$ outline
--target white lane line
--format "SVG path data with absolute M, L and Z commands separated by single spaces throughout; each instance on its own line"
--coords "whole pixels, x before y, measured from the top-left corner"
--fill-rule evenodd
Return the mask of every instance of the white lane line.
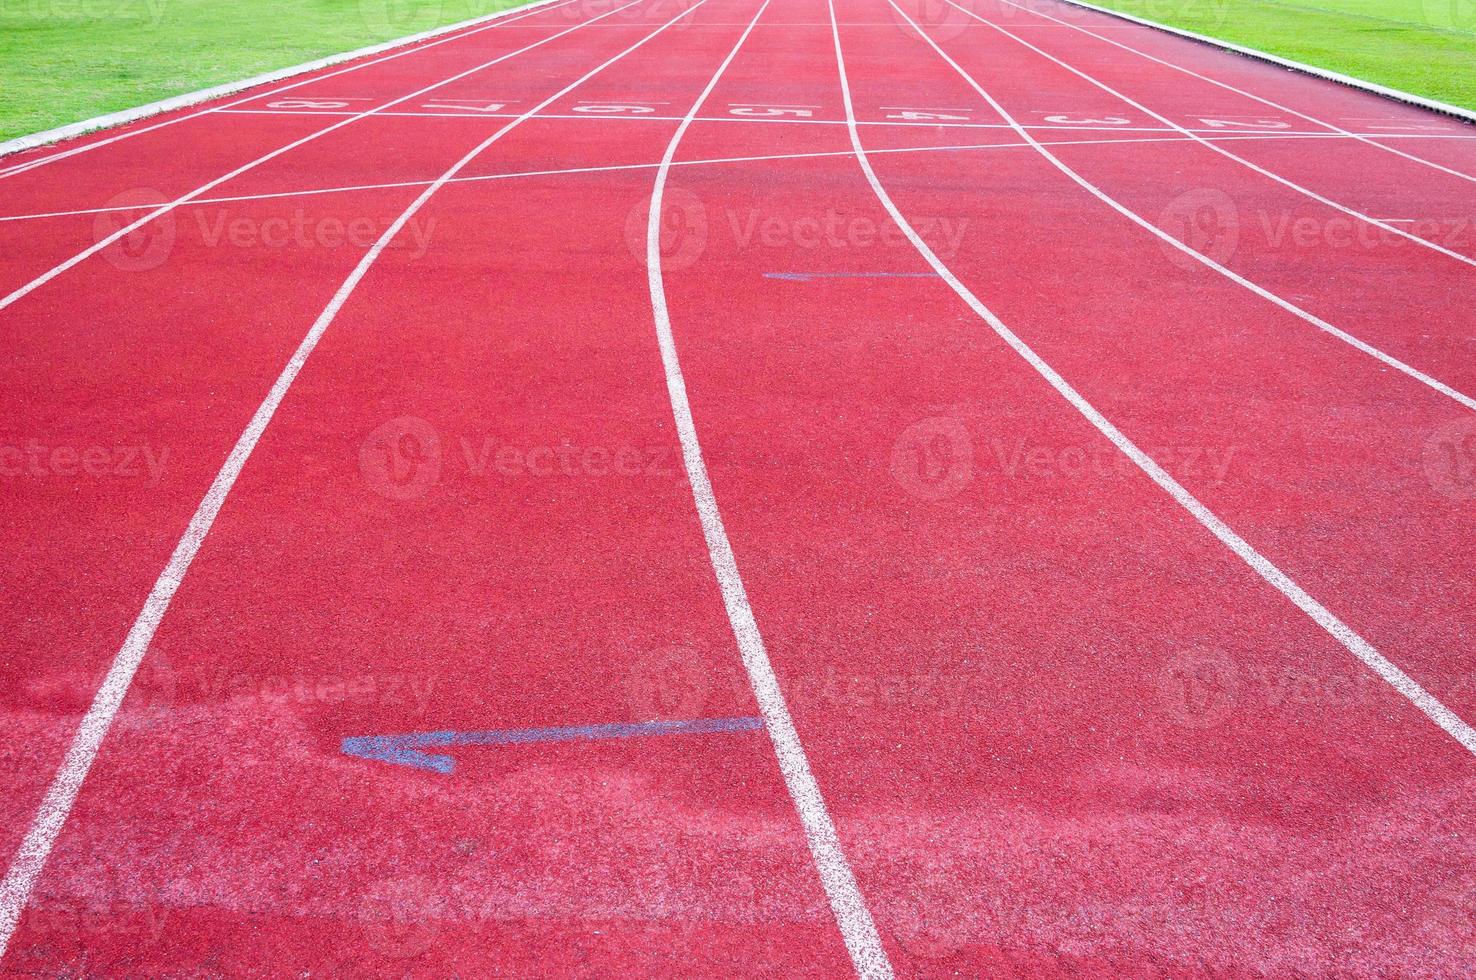
M 468 21 L 310 63 L 125 111 L 22 138 L 26 140 L 43 140 L 38 145 L 130 122 L 135 119 L 223 96 L 293 75 L 315 71 L 320 68 L 435 37 L 440 39 L 322 75 L 317 75 L 262 93 L 256 93 L 226 105 L 235 106 L 350 73 L 525 19 L 537 13 L 567 5 L 574 0 L 537 0 L 532 3 Z M 122 133 L 67 150 L 0 169 L 2 179 L 139 135 L 219 111 L 219 107 L 206 109 Z M 30 148 L 17 146 L 9 150 L 10 143 L 0 146 L 0 156 Z
M 1037 140 L 964 69 L 936 44 L 930 36 L 924 35 L 931 47 L 993 108 L 1028 142 L 1054 166 L 1074 182 L 1126 218 L 1174 248 L 1255 294 L 1355 348 L 1472 410 L 1476 410 L 1476 400 L 1386 353 L 1249 280 L 1169 234 L 1120 203 L 1068 166 Z M 892 0 L 887 1 L 901 13 Z
M 1275 109 L 1314 123 L 1362 141 L 1390 153 L 1468 181 L 1476 181 L 1476 177 L 1381 143 L 1374 138 L 1353 133 L 1334 124 L 1301 112 L 1177 64 L 1161 59 L 1135 48 L 1077 25 L 1011 0 L 1000 0 L 1000 2 L 1022 9 L 1113 45 L 1131 53 Z
M 1117 126 L 1029 124 L 1028 128 L 1035 130 L 1093 133 L 1145 133 L 1188 132 L 1199 134 L 1205 138 L 1224 137 L 1228 131 L 1221 129 L 1186 130 L 1175 125 L 1161 126 Z M 996 130 L 1014 128 L 1005 123 L 978 123 L 913 121 L 882 119 L 878 120 L 858 120 L 858 126 L 942 129 L 975 129 Z M 751 123 L 760 124 L 846 126 L 845 120 L 790 117 L 724 116 L 701 116 L 696 122 Z M 544 113 L 538 119 L 577 120 L 591 122 L 604 121 L 626 123 L 679 122 L 682 117 L 651 114 L 630 115 L 606 114 Z M 385 116 L 415 118 L 456 118 L 479 120 L 515 117 L 515 113 L 492 113 L 402 111 L 377 113 Z M 221 109 L 222 113 L 250 115 L 345 116 L 354 114 L 347 110 Z M 1235 130 L 1236 135 L 1267 136 L 1297 136 L 1340 139 L 1340 134 L 1331 131 L 1273 130 Z M 1476 136 L 1454 136 L 1445 138 L 1476 140 Z M 1430 139 L 1436 136 L 1421 136 Z
M 549 97 L 525 116 L 509 122 L 465 155 L 409 205 L 361 259 L 312 326 L 246 427 L 199 505 L 106 674 L 0 886 L 0 959 L 4 956 L 34 886 L 159 625 L 234 484 L 285 395 L 330 324 L 383 251 L 422 206 L 462 168 L 535 111 L 568 94 L 702 6 L 707 0 L 696 1 L 640 40 Z M 604 17 L 626 8 L 617 7 Z
M 100 251 L 146 224 L 224 183 L 298 147 L 358 121 L 379 114 L 385 109 L 418 97 L 557 39 L 582 28 L 589 21 L 581 23 L 433 84 L 370 110 L 360 112 L 270 152 L 233 170 L 158 208 L 141 218 L 104 238 L 0 299 L 1 312 L 33 291 Z M 622 6 L 596 17 L 596 21 L 645 0 L 632 0 Z
M 181 205 L 181 210 L 205 206 L 378 190 L 426 186 L 430 180 L 419 180 L 306 189 L 214 198 L 198 198 Z M 573 175 L 658 168 L 660 163 L 640 163 L 507 172 L 456 178 L 451 183 L 469 183 L 518 178 Z M 818 151 L 673 161 L 673 167 L 696 167 L 735 163 L 809 159 L 852 155 L 850 150 Z M 1021 142 L 897 147 L 871 150 L 870 154 L 951 152 L 971 150 L 1010 149 L 1030 149 L 1032 144 Z M 0 216 L 0 222 L 31 220 L 147 210 L 147 205 L 124 205 L 111 207 Z M 1185 137 L 1177 135 L 1117 139 L 1041 141 L 1044 146 L 1079 146 L 1190 142 Z M 1314 135 L 1239 135 L 1219 137 L 1225 141 L 1280 139 L 1340 139 L 1336 133 Z M 1383 219 L 1405 221 L 1414 219 Z
M 1476 268 L 1476 258 L 1445 247 L 1428 239 L 1388 224 L 1355 209 L 1339 203 L 1209 141 L 1202 138 L 1171 119 L 1151 109 L 1092 76 L 1020 37 L 1000 25 L 986 19 L 951 0 L 944 0 L 949 4 L 1118 99 L 1180 132 L 1184 133 L 1215 152 L 1328 207 L 1444 255 L 1470 267 Z
M 849 129 L 855 154 L 879 201 L 919 253 L 980 318 L 1058 392 L 1152 480 L 1270 585 L 1277 589 L 1338 642 L 1471 753 L 1476 754 L 1476 731 L 1404 672 L 1256 550 L 1124 434 L 992 312 L 948 268 L 901 213 L 871 167 L 856 127 Z M 962 77 L 969 77 L 893 0 L 887 1 Z M 841 79 L 848 108 L 850 100 L 838 30 L 833 28 L 837 57 L 841 62 Z
M 850 867 L 770 661 L 746 592 L 705 465 L 672 331 L 664 284 L 660 237 L 663 196 L 668 175 L 681 139 L 754 27 L 750 24 L 680 123 L 667 146 L 656 175 L 648 211 L 646 260 L 653 315 L 666 381 L 685 466 L 712 565 L 746 672 L 767 727 L 787 789 L 802 823 L 814 861 L 857 975 L 878 980 L 893 977 L 892 968 Z M 765 0 L 752 22 L 756 24 L 770 3 Z

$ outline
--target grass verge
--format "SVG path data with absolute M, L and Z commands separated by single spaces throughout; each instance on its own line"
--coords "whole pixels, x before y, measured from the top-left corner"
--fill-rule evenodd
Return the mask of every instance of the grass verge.
M 0 0 L 0 141 L 286 67 L 520 5 L 524 0 Z
M 1444 102 L 1476 110 L 1476 0 L 1317 0 L 1313 3 L 1284 0 L 1092 0 L 1096 4 Z

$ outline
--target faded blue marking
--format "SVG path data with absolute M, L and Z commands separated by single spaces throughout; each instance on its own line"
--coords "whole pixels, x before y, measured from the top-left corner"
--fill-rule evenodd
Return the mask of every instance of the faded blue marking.
M 818 279 L 861 278 L 938 278 L 938 273 L 934 272 L 764 272 L 764 278 L 798 282 L 807 282 Z
M 452 756 L 421 751 L 426 748 L 498 745 L 637 737 L 670 734 L 725 733 L 760 730 L 764 723 L 758 716 L 677 721 L 657 721 L 576 726 L 464 732 L 444 731 L 387 736 L 367 736 L 343 738 L 340 751 L 355 757 L 448 774 L 453 772 L 455 764 Z

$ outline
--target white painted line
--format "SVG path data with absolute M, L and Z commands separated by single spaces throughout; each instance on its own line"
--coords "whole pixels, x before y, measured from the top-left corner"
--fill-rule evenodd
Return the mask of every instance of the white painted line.
M 1385 97 L 1471 122 L 1476 122 L 1476 112 L 1438 101 L 1278 56 L 1258 49 L 1211 37 L 1091 3 L 1086 0 L 1062 0 L 1077 6 L 1227 50 Z
M 850 867 L 771 664 L 744 587 L 705 466 L 672 331 L 664 285 L 660 237 L 662 206 L 666 181 L 680 141 L 754 27 L 750 24 L 680 123 L 667 146 L 656 175 L 648 212 L 646 260 L 653 315 L 669 396 L 688 477 L 712 565 L 746 672 L 762 713 L 786 785 L 799 816 L 820 877 L 857 974 L 864 978 L 892 978 L 892 968 Z M 756 24 L 770 3 L 765 0 L 752 22 Z
M 1120 214 L 1170 246 L 1266 300 L 1361 351 L 1470 409 L 1476 410 L 1476 400 L 1382 351 L 1243 277 L 1164 231 L 1118 202 L 1067 165 L 1043 145 L 961 67 L 928 36 L 923 35 L 930 45 L 987 103 L 1056 168 L 1078 185 Z
M 1208 137 L 1225 137 L 1229 131 L 1222 129 L 1186 129 L 1176 126 L 1100 126 L 1085 124 L 1028 124 L 1027 128 L 1045 131 L 1132 133 L 1190 132 Z M 861 119 L 857 124 L 864 127 L 899 127 L 997 130 L 1015 128 L 1005 123 L 975 123 Z M 702 116 L 696 122 L 845 126 L 845 120 L 790 117 L 728 116 Z M 650 114 L 633 115 L 556 113 L 543 113 L 537 118 L 628 123 L 670 122 L 680 121 L 681 117 Z M 376 115 L 412 118 L 422 117 L 431 118 L 492 119 L 515 117 L 514 113 L 403 111 L 399 112 L 380 112 Z M 221 113 L 255 115 L 345 116 L 354 114 L 346 110 L 221 109 Z M 1311 131 L 1267 129 L 1263 130 L 1234 130 L 1235 134 L 1268 137 L 1291 136 L 1318 137 L 1339 137 L 1341 133 L 1325 130 Z M 1434 139 L 1439 137 L 1431 135 L 1410 138 Z M 1442 137 L 1476 140 L 1474 135 L 1467 137 Z
M 549 5 L 565 5 L 573 0 L 536 0 L 530 3 L 432 30 L 237 81 L 13 139 L 0 144 L 0 158 L 15 153 L 208 101 L 275 81 L 438 37 L 435 41 L 325 75 L 307 79 L 232 103 L 236 105 L 349 73 L 479 33 L 487 29 L 526 18 L 539 8 Z M 0 179 L 131 137 L 216 111 L 209 109 L 40 158 L 0 171 Z
M 385 109 L 418 97 L 557 39 L 583 27 L 586 21 L 532 43 L 373 109 L 358 113 L 268 153 L 237 168 L 154 210 L 150 213 L 104 238 L 0 299 L 0 312 L 48 282 L 142 226 L 240 175 L 289 151 L 362 119 L 379 114 Z M 644 0 L 632 0 L 619 9 L 631 6 Z M 598 20 L 611 14 L 607 13 L 593 19 Z
M 632 45 L 548 98 L 524 116 L 509 122 L 460 159 L 408 206 L 365 254 L 319 316 L 270 389 L 206 493 L 112 663 L 67 752 L 0 887 L 0 960 L 4 955 L 32 891 L 158 627 L 235 482 L 287 392 L 330 324 L 381 253 L 431 196 L 477 156 L 537 110 L 562 97 L 640 47 L 708 1 L 699 0 Z M 598 20 L 644 1 L 633 0 L 592 20 Z
M 1476 269 L 1476 259 L 1425 238 L 1380 221 L 1364 213 L 1335 201 L 1211 142 L 1081 70 L 1018 36 L 1000 25 L 988 20 L 951 0 L 944 0 L 952 6 L 1134 108 L 1176 130 L 1184 133 L 1215 152 L 1253 171 L 1330 208 L 1448 257 Z M 1013 5 L 1013 0 L 1002 0 Z
M 1275 109 L 1355 138 L 1382 150 L 1464 180 L 1476 181 L 1476 177 L 1466 173 L 1386 145 L 1375 138 L 1356 134 L 1334 124 L 1288 107 L 1182 66 L 1159 58 L 1105 36 L 1011 0 L 1000 0 L 1008 5 L 1016 7 L 1093 37 L 1143 58 L 1203 81 Z M 1418 127 L 1397 126 L 1388 128 L 1405 129 Z M 1381 126 L 1369 126 L 1370 129 L 1387 128 Z
M 1476 755 L 1476 731 L 1467 724 L 1249 544 L 1136 445 L 978 299 L 937 256 L 898 209 L 870 166 L 856 127 L 849 128 L 854 152 L 878 199 L 922 257 L 984 322 L 1143 472 L 1270 585 L 1283 594 L 1347 650 L 1355 656 L 1468 751 Z M 892 0 L 888 0 L 925 40 L 967 80 L 969 76 Z M 849 115 L 849 94 L 838 30 L 833 31 Z
M 213 198 L 197 198 L 181 205 L 181 209 L 214 205 L 424 186 L 432 181 L 418 180 L 305 189 Z M 505 179 L 582 174 L 658 168 L 660 163 L 641 163 L 505 172 L 453 179 L 451 183 L 472 183 Z M 786 153 L 673 161 L 673 167 L 693 167 L 734 163 L 808 159 L 852 155 L 851 150 Z M 1032 144 L 1023 142 L 896 147 L 870 150 L 871 155 L 902 153 L 923 153 L 1002 149 L 1033 149 Z M 1191 141 L 1182 135 L 1167 135 L 1114 139 L 1042 140 L 1040 145 L 1073 147 L 1151 143 L 1183 143 Z M 121 206 L 0 216 L 0 223 L 6 222 L 148 210 L 146 205 Z M 1228 135 L 1216 138 L 1224 142 L 1277 140 L 1342 139 L 1338 133 L 1304 134 Z M 1415 221 L 1420 219 L 1380 219 L 1388 221 Z

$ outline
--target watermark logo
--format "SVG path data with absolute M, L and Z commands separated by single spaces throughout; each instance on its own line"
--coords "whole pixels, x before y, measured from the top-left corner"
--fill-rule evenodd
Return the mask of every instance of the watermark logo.
M 374 430 L 361 443 L 359 457 L 360 472 L 366 481 L 379 495 L 396 500 L 411 500 L 423 496 L 439 479 L 441 468 L 441 448 L 439 435 L 431 424 L 422 418 L 405 416 L 388 421 Z
M 407 875 L 376 881 L 364 891 L 360 900 L 360 918 L 363 923 L 369 946 L 384 957 L 392 959 L 416 959 L 431 949 L 440 935 L 442 921 L 447 915 L 447 901 L 436 890 L 435 883 L 422 875 Z
M 1476 32 L 1476 0 L 1421 0 L 1420 6 L 1422 18 L 1426 24 L 1439 30 L 1466 33 Z
M 697 0 L 653 0 L 628 6 L 629 0 L 575 0 L 556 9 L 559 16 L 571 23 L 584 23 L 604 16 L 602 23 L 625 23 L 655 26 L 671 22 L 668 31 L 686 30 L 694 21 L 696 16 L 690 13 L 679 17 L 694 6 Z
M 36 480 L 56 478 L 71 479 L 83 478 L 101 480 L 140 480 L 156 486 L 163 477 L 169 461 L 169 447 L 156 447 L 147 443 L 136 445 L 95 444 L 87 445 L 51 445 L 32 438 L 16 443 L 0 442 L 0 478 Z
M 1442 426 L 1426 440 L 1423 453 L 1424 472 L 1429 483 L 1440 495 L 1457 500 L 1476 500 L 1476 417 L 1467 416 Z
M 0 0 L 0 22 L 7 20 L 26 21 L 97 22 L 106 21 L 145 22 L 155 27 L 163 20 L 165 0 Z
M 156 646 L 149 650 L 138 671 L 130 688 L 127 717 L 141 728 L 148 729 L 164 728 L 172 723 L 175 710 L 180 700 L 180 678 L 170 659 Z
M 155 269 L 167 261 L 176 243 L 177 231 L 174 212 L 170 211 L 119 235 L 150 212 L 171 202 L 162 192 L 149 188 L 136 188 L 116 194 L 105 203 L 108 208 L 121 209 L 99 213 L 94 220 L 94 240 L 99 243 L 113 239 L 102 251 L 103 258 L 116 268 L 125 272 L 140 272 Z
M 1430 892 L 1428 905 L 1420 923 L 1420 933 L 1433 948 L 1445 952 L 1460 950 L 1469 951 L 1476 950 L 1476 872 L 1467 871 L 1456 875 Z
M 50 873 L 42 877 L 38 891 L 32 896 L 26 918 L 28 945 L 15 951 L 18 961 L 34 960 L 37 975 L 60 976 L 109 976 L 129 974 L 136 967 L 137 957 L 158 946 L 170 919 L 170 909 L 149 886 L 121 870 L 113 857 L 117 852 L 116 843 L 74 829 L 68 836 L 67 848 L 54 856 Z M 85 970 L 58 972 L 57 964 L 85 965 Z
M 914 40 L 926 44 L 928 38 L 940 43 L 955 39 L 964 33 L 975 20 L 971 13 L 976 0 L 960 0 L 956 3 L 951 3 L 947 0 L 897 0 L 895 5 L 889 4 L 888 9 L 897 25 L 905 35 Z M 919 28 L 926 37 L 919 35 Z
M 894 478 L 909 494 L 928 501 L 939 501 L 955 495 L 968 486 L 973 477 L 973 448 L 969 433 L 962 420 L 956 417 L 933 417 L 916 422 L 904 430 L 894 443 L 891 458 L 891 471 Z
M 412 33 L 418 26 L 427 28 L 439 25 L 444 21 L 442 0 L 359 0 L 358 8 L 361 21 L 372 33 L 385 39 Z
M 389 227 L 389 221 L 365 215 L 348 217 L 316 216 L 298 207 L 289 215 L 279 215 L 263 219 L 245 216 L 231 217 L 227 211 L 195 210 L 194 216 L 201 242 L 211 248 L 226 246 L 241 249 L 275 249 L 294 248 L 303 250 L 349 248 L 366 250 L 376 244 Z M 424 220 L 416 214 L 386 244 L 386 249 L 403 251 L 412 260 L 422 259 L 429 250 L 437 222 L 435 216 Z
M 1220 725 L 1234 709 L 1239 694 L 1240 680 L 1237 664 L 1221 651 L 1197 647 L 1178 653 L 1161 668 L 1156 679 L 1161 707 L 1175 724 L 1193 729 L 1208 729 Z
M 880 247 L 910 250 L 914 247 L 901 227 L 892 221 L 878 222 L 867 216 L 850 214 L 830 208 L 818 213 L 793 216 L 766 215 L 757 209 L 751 208 L 743 212 L 729 208 L 723 213 L 738 249 L 757 247 L 784 249 L 796 247 L 810 250 L 824 248 L 858 251 Z M 970 222 L 966 216 L 922 215 L 913 218 L 911 223 L 918 235 L 940 258 L 948 259 L 957 255 Z
M 1227 18 L 1232 0 L 1148 0 L 1143 4 L 1134 8 L 1132 12 L 1146 19 L 1170 24 L 1187 20 L 1211 27 L 1220 27 Z
M 685 269 L 694 264 L 706 249 L 709 229 L 707 211 L 701 199 L 691 192 L 679 187 L 667 186 L 663 193 L 659 229 L 659 251 L 662 268 L 668 270 Z M 646 264 L 648 227 L 651 198 L 647 197 L 630 210 L 626 224 L 626 239 L 632 253 L 642 265 Z
M 1179 195 L 1165 207 L 1157 223 L 1159 228 L 1194 251 L 1222 265 L 1233 256 L 1238 246 L 1241 232 L 1239 213 L 1234 201 L 1223 191 L 1213 188 L 1198 188 Z M 1198 260 L 1165 241 L 1160 245 L 1172 263 L 1184 269 L 1198 268 Z
M 1058 446 L 1036 443 L 1025 437 L 1008 440 L 995 437 L 988 440 L 988 452 L 984 457 L 986 469 L 1008 479 L 1071 480 L 1103 480 L 1137 476 L 1139 472 L 1136 462 L 1106 441 L 1076 445 Z M 1205 480 L 1217 486 L 1224 481 L 1239 451 L 1237 446 L 1221 446 L 1166 445 L 1149 447 L 1148 455 L 1164 469 L 1180 480 Z
M 701 717 L 714 685 L 711 668 L 704 656 L 696 649 L 683 645 L 674 645 L 656 650 L 625 677 L 626 696 L 635 720 L 677 720 Z
M 1255 216 L 1254 229 L 1271 249 L 1305 249 L 1366 250 L 1419 247 L 1422 241 L 1454 251 L 1470 245 L 1473 239 L 1473 222 L 1470 216 L 1426 217 L 1393 223 L 1376 224 L 1362 219 L 1340 214 L 1314 216 L 1260 211 Z

